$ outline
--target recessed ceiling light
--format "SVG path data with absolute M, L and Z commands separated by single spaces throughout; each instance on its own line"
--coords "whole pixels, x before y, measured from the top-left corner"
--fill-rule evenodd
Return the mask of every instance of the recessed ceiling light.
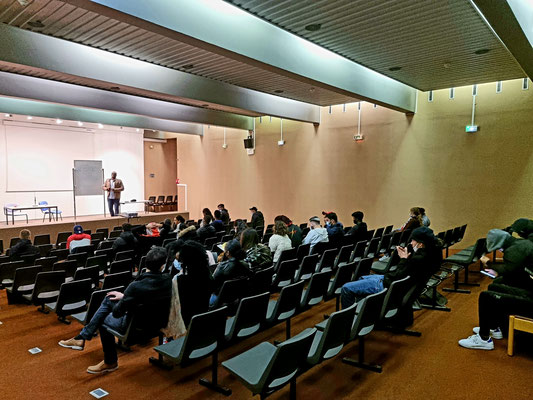
M 485 54 L 491 51 L 491 49 L 486 49 L 486 48 L 484 49 L 480 49 L 475 51 L 474 54 L 481 55 Z
M 321 29 L 321 24 L 319 23 L 313 23 L 315 24 L 310 24 L 306 26 L 305 25 L 305 30 L 313 32 L 315 32 Z
M 283 90 L 277 89 L 279 90 L 275 90 L 274 93 L 282 93 L 285 91 Z
M 187 64 L 181 67 L 183 69 L 192 69 L 194 66 L 194 64 Z
M 136 132 L 139 132 L 140 131 L 139 128 L 136 128 Z
M 80 120 L 79 122 L 78 120 L 77 125 L 81 127 L 82 125 L 83 127 L 83 124 Z
M 99 129 L 103 129 L 103 125 L 100 123 L 98 123 L 98 127 Z
M 29 120 L 33 119 L 33 117 L 31 116 L 27 116 L 28 121 Z
M 39 20 L 35 20 L 37 21 L 32 21 L 28 22 L 28 25 L 33 28 L 43 28 L 46 26 Z
M 56 119 L 56 124 L 61 124 L 63 121 L 60 119 Z
M 389 71 L 398 71 L 402 69 L 402 67 L 398 66 L 393 66 L 395 67 L 391 67 L 390 66 Z
M 7 113 L 3 115 L 8 118 L 12 117 L 12 114 L 10 114 Z

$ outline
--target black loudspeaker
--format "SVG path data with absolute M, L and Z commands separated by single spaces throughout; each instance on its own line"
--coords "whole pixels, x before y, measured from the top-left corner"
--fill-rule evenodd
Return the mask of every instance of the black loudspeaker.
M 252 149 L 254 147 L 253 138 L 251 137 L 247 137 L 249 138 L 244 139 L 244 145 L 245 149 Z

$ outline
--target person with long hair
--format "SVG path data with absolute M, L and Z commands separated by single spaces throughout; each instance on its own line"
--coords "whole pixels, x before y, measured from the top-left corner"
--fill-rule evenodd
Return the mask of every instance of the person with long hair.
M 398 230 L 402 232 L 409 229 L 415 229 L 419 227 L 424 226 L 422 216 L 419 208 L 417 207 L 412 207 L 410 210 L 410 216 L 408 220 L 402 226 L 402 227 Z
M 276 221 L 274 226 L 273 233 L 269 241 L 269 247 L 273 255 L 273 262 L 276 263 L 284 250 L 292 248 L 292 244 L 290 239 L 288 235 L 288 227 L 282 220 Z
M 287 226 L 288 228 L 288 235 L 291 240 L 292 246 L 293 247 L 298 247 L 302 242 L 303 237 L 302 236 L 302 231 L 299 226 L 298 226 L 294 224 L 293 223 L 291 219 L 284 215 L 280 215 L 276 217 L 275 216 L 274 222 L 278 221 L 279 220 L 283 221 Z
M 251 270 L 255 271 L 267 268 L 272 264 L 272 255 L 269 248 L 263 244 L 259 243 L 259 236 L 256 230 L 251 228 L 248 228 L 241 233 L 240 240 L 241 245 L 246 254 L 245 261 L 248 263 Z
M 210 222 L 214 220 L 214 217 L 212 213 L 209 208 L 204 208 L 202 211 L 202 220 L 200 223 L 200 227 L 210 224 Z M 209 222 L 206 222 L 206 216 L 208 216 L 210 217 Z

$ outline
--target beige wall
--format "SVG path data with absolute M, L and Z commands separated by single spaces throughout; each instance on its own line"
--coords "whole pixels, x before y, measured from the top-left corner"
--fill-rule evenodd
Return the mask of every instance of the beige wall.
M 204 137 L 182 135 L 178 137 L 178 166 L 180 181 L 189 185 L 189 210 L 192 218 L 198 218 L 203 207 L 213 208 L 220 202 L 225 202 L 232 218 L 249 217 L 248 207 L 255 205 L 263 211 L 268 223 L 278 214 L 284 213 L 300 224 L 323 210 L 336 210 L 342 223 L 351 224 L 351 212 L 361 209 L 370 228 L 391 224 L 399 226 L 407 219 L 410 206 L 424 206 L 436 232 L 468 222 L 466 242 L 471 242 L 491 228 L 508 226 L 514 219 L 524 216 L 532 217 L 533 173 L 533 89 L 521 91 L 521 80 L 503 82 L 503 93 L 495 94 L 495 83 L 478 86 L 476 122 L 482 129 L 476 134 L 465 133 L 465 125 L 470 124 L 472 99 L 470 86 L 456 89 L 455 100 L 448 100 L 448 90 L 435 91 L 433 103 L 427 102 L 427 93 L 419 93 L 417 114 L 410 116 L 362 102 L 362 132 L 366 138 L 362 143 L 352 140 L 357 128 L 357 104 L 348 104 L 344 113 L 341 105 L 333 107 L 330 115 L 327 108 L 322 109 L 320 126 L 283 120 L 284 146 L 277 146 L 280 135 L 280 119 L 265 117 L 256 121 L 256 154 L 247 156 L 242 141 L 247 132 L 227 129 L 228 149 L 223 149 L 223 129 L 215 127 L 206 128 Z
M 176 139 L 168 139 L 166 143 L 153 142 L 149 141 L 144 141 L 144 168 L 145 196 L 147 200 L 149 196 L 170 195 L 177 195 L 176 186 L 177 158 Z M 150 177 L 150 174 L 154 174 L 154 178 Z

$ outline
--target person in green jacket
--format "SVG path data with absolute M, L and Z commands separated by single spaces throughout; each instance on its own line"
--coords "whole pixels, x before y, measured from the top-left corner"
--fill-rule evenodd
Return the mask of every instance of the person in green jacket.
M 505 230 L 511 233 L 515 232 L 521 237 L 533 241 L 533 220 L 525 218 L 519 218 L 508 228 Z

